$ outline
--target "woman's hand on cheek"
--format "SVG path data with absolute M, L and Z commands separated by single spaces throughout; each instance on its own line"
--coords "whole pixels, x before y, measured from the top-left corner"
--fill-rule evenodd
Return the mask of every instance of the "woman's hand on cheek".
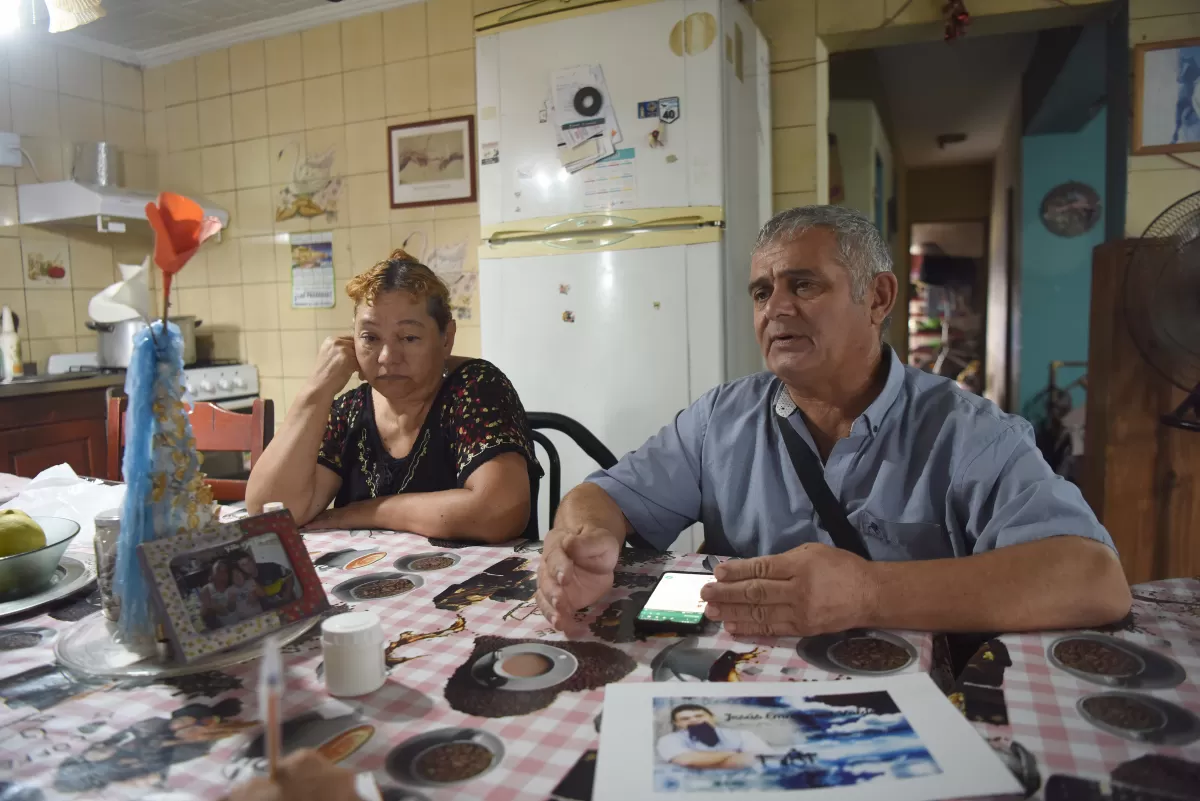
M 328 338 L 322 343 L 317 356 L 316 366 L 310 380 L 315 389 L 337 395 L 356 372 L 362 375 L 355 350 L 354 338 L 348 335 Z

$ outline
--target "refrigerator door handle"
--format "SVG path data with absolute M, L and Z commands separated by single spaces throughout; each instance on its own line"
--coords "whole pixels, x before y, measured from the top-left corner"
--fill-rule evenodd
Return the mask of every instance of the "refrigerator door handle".
M 719 220 L 703 220 L 691 217 L 668 218 L 639 224 L 634 221 L 602 215 L 594 215 L 589 217 L 568 219 L 539 231 L 514 231 L 498 232 L 483 241 L 489 246 L 494 247 L 510 244 L 537 243 L 566 250 L 594 249 L 598 247 L 608 247 L 627 240 L 638 234 L 645 234 L 699 230 L 711 228 L 724 228 L 724 222 Z

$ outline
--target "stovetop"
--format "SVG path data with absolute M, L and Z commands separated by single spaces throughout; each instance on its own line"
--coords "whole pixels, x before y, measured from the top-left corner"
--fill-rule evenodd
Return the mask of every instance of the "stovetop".
M 185 367 L 186 391 L 193 401 L 224 401 L 257 396 L 259 392 L 258 372 L 255 366 L 231 360 L 213 360 L 198 363 Z M 61 354 L 49 357 L 47 376 L 38 376 L 44 380 L 63 379 L 95 375 L 124 374 L 124 369 L 99 367 L 95 362 L 95 354 L 85 353 L 81 354 Z

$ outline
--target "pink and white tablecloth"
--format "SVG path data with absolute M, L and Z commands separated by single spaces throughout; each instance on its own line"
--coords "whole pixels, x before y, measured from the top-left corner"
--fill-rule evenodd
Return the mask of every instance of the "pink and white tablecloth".
M 422 553 L 443 553 L 459 560 L 451 567 L 417 573 L 424 584 L 400 596 L 349 604 L 377 611 L 392 642 L 390 679 L 380 690 L 359 699 L 333 700 L 324 691 L 318 633 L 287 648 L 286 747 L 320 747 L 352 770 L 373 772 L 387 799 L 535 799 L 588 797 L 604 680 L 653 681 L 652 661 L 670 647 L 682 657 L 658 674 L 740 681 L 805 681 L 850 678 L 814 665 L 799 655 L 796 639 L 736 641 L 719 629 L 687 643 L 676 637 L 633 638 L 630 625 L 640 599 L 663 569 L 702 570 L 702 556 L 626 552 L 613 593 L 578 619 L 584 634 L 569 641 L 547 625 L 530 600 L 539 552 L 512 546 L 455 548 L 404 533 L 355 531 L 306 534 L 306 545 L 315 562 L 327 562 L 339 550 L 353 548 L 361 552 L 353 562 L 344 555 L 319 573 L 331 601 L 345 611 L 343 582 L 366 574 L 390 571 L 400 558 Z M 48 799 L 216 799 L 263 767 L 257 740 L 256 662 L 157 683 L 142 679 L 99 681 L 72 676 L 55 666 L 53 642 L 81 616 L 98 613 L 93 599 L 76 599 L 22 620 L 0 623 L 0 797 L 7 781 L 36 788 Z M 469 668 L 483 653 L 516 638 L 573 648 L 580 659 L 577 683 L 595 672 L 593 687 L 524 694 L 485 689 L 471 684 Z M 490 770 L 460 784 L 430 785 L 411 781 L 394 753 L 410 738 L 448 728 L 480 729 L 503 743 L 503 758 Z M 933 636 L 919 633 L 892 633 L 906 639 L 918 656 L 905 671 L 930 671 L 933 664 Z M 459 594 L 460 609 L 444 595 L 473 580 L 475 589 Z

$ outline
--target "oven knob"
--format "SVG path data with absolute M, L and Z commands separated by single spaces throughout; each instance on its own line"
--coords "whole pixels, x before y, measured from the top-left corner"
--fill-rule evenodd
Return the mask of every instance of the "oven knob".
M 202 393 L 211 394 L 214 390 L 213 385 L 208 381 L 202 381 L 200 385 L 200 389 Z
M 229 380 L 225 379 L 221 379 L 218 383 L 218 387 L 221 391 L 226 392 L 230 390 L 232 386 Z
M 246 389 L 247 385 L 243 379 L 239 377 L 235 377 L 233 380 L 233 387 L 240 390 L 242 389 Z

